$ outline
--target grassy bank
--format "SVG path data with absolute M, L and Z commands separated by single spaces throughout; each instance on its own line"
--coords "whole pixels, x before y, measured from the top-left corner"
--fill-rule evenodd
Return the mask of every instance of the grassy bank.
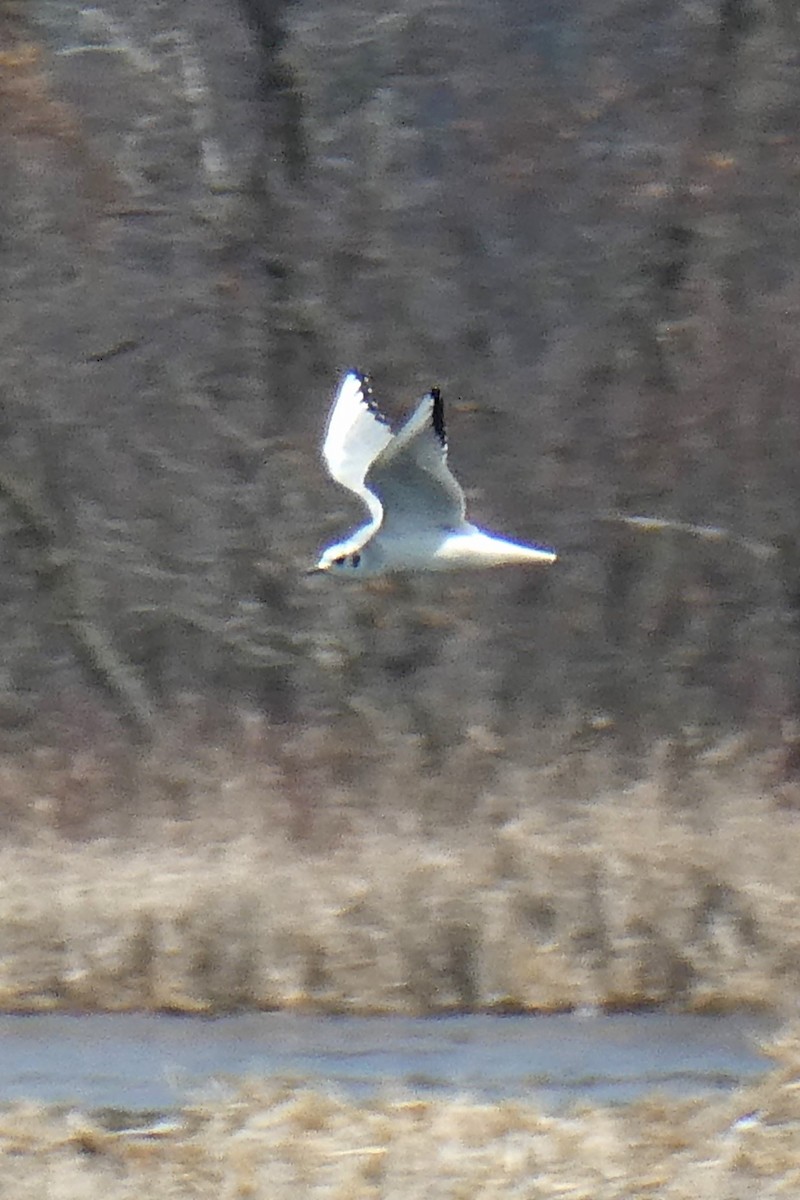
M 0 772 L 5 834 L 0 853 L 0 1009 L 165 1009 L 200 1011 L 294 1006 L 320 1010 L 426 1012 L 447 1009 L 552 1009 L 583 1005 L 627 1006 L 668 1003 L 687 1009 L 787 1008 L 800 983 L 800 815 L 740 774 L 704 767 L 676 788 L 664 777 L 626 788 L 601 785 L 592 799 L 541 772 L 517 771 L 469 811 L 434 807 L 435 779 L 421 801 L 411 793 L 371 794 L 328 782 L 313 795 L 308 781 L 269 773 L 261 761 L 210 752 L 177 768 L 154 760 L 127 772 L 91 757 L 7 762 Z
M 480 1196 L 483 1200 L 564 1196 L 608 1200 L 647 1196 L 657 1200 L 734 1200 L 796 1197 L 800 1188 L 800 1090 L 800 1040 L 795 1032 L 773 1048 L 775 1067 L 763 1081 L 732 1096 L 690 1101 L 653 1097 L 621 1107 L 584 1106 L 556 1115 L 520 1100 L 488 1105 L 463 1100 L 388 1098 L 357 1104 L 323 1092 L 281 1084 L 252 1082 L 226 1097 L 197 1102 L 155 1129 L 119 1129 L 119 1121 L 22 1104 L 0 1112 L 0 1152 L 4 1200 L 49 1196 L 110 1200 L 146 1195 L 281 1200 L 302 1196 L 349 1200 L 414 1200 Z

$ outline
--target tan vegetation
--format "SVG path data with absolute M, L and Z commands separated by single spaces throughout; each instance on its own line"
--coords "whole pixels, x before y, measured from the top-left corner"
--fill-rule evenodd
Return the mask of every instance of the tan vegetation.
M 294 1200 L 298 1195 L 338 1200 L 454 1200 L 458 1198 L 549 1200 L 555 1196 L 584 1200 L 746 1200 L 796 1197 L 800 1188 L 800 1040 L 796 1030 L 771 1047 L 776 1065 L 764 1080 L 731 1096 L 692 1101 L 653 1097 L 618 1107 L 583 1105 L 555 1114 L 523 1100 L 481 1105 L 467 1098 L 431 1100 L 390 1096 L 359 1104 L 322 1091 L 273 1082 L 249 1081 L 226 1096 L 202 1099 L 154 1126 L 120 1128 L 122 1114 L 90 1115 L 32 1105 L 17 1105 L 0 1113 L 0 1151 L 3 1200 L 27 1200 L 30 1196 L 112 1200 L 149 1196 Z
M 649 5 L 590 0 L 536 10 L 523 2 L 341 0 L 39 3 L 0 0 L 0 285 L 0 830 L 0 1007 L 222 1010 L 243 1006 L 385 1011 L 652 1004 L 789 1011 L 800 985 L 798 409 L 797 14 L 792 3 Z M 19 1106 L 0 1117 L 1 1197 L 390 1197 L 740 1200 L 798 1195 L 798 1037 L 778 1048 L 775 1072 L 753 1091 L 709 1103 L 658 1100 L 551 1116 L 530 1105 L 389 1099 L 358 1105 L 318 1092 L 255 1082 L 227 1099 L 193 1105 L 158 1135 L 115 1133 L 91 1117 Z M 357 516 L 324 480 L 316 450 L 330 387 L 348 362 L 373 370 L 381 392 L 404 403 L 438 380 L 450 401 L 453 453 L 479 521 L 556 545 L 561 560 L 545 582 L 524 576 L 402 586 L 390 597 L 318 587 L 300 574 L 321 543 Z M 185 729 L 171 717 L 187 693 L 201 697 Z M 122 723 L 150 748 L 122 745 Z
M 448 1009 L 556 1009 L 584 1005 L 619 1007 L 664 1003 L 695 1010 L 763 1006 L 784 1012 L 796 996 L 800 966 L 800 821 L 795 810 L 758 786 L 755 771 L 707 766 L 684 777 L 680 790 L 664 767 L 634 787 L 602 786 L 602 759 L 569 760 L 569 772 L 515 769 L 488 784 L 480 804 L 458 809 L 458 767 L 411 790 L 421 775 L 410 750 L 406 777 L 399 749 L 394 778 L 380 765 L 358 783 L 336 784 L 337 765 L 284 745 L 282 770 L 268 768 L 270 740 L 252 722 L 228 749 L 208 747 L 180 760 L 174 744 L 167 755 L 113 761 L 51 754 L 0 764 L 0 801 L 6 825 L 0 857 L 0 1006 L 8 1010 L 64 1007 L 203 1011 L 300 1006 L 321 1010 L 427 1012 Z M 469 760 L 477 771 L 488 750 L 472 746 Z M 598 790 L 591 800 L 583 793 L 591 779 Z

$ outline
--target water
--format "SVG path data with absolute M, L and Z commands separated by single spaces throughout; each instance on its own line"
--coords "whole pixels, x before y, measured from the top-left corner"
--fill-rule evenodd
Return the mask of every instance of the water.
M 72 1103 L 84 1108 L 165 1111 L 217 1083 L 232 1084 L 244 1077 L 266 1077 L 329 1086 L 357 1099 L 387 1089 L 427 1095 L 462 1094 L 481 1100 L 528 1097 L 555 1107 L 578 1098 L 618 1103 L 654 1091 L 693 1095 L 730 1089 L 763 1073 L 769 1064 L 757 1051 L 756 1038 L 769 1032 L 765 1024 L 751 1017 L 701 1017 L 658 1013 L 608 1016 L 561 1015 L 498 1017 L 469 1015 L 435 1018 L 301 1016 L 284 1012 L 208 1018 L 149 1015 L 56 1015 L 0 1016 L 0 1103 L 20 1098 Z

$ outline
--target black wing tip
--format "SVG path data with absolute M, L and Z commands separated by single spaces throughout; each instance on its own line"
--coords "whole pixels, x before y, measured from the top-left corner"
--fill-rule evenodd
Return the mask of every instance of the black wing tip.
M 362 402 L 373 417 L 382 424 L 391 428 L 391 423 L 381 409 L 372 389 L 371 376 L 367 373 L 355 368 L 350 368 L 345 373 L 344 379 L 352 375 L 358 382 L 360 389 Z
M 434 431 L 443 448 L 447 446 L 447 440 L 444 413 L 444 404 L 440 389 L 434 386 L 430 388 L 429 394 L 432 400 L 432 413 L 431 418 Z
M 358 382 L 361 394 L 361 401 L 374 418 L 391 429 L 391 422 L 381 409 L 372 389 L 371 375 L 356 368 L 349 368 L 345 373 L 343 378 L 350 376 L 354 377 Z M 448 448 L 444 412 L 444 404 L 440 388 L 432 385 L 428 393 L 432 401 L 431 422 L 435 434 L 444 449 Z

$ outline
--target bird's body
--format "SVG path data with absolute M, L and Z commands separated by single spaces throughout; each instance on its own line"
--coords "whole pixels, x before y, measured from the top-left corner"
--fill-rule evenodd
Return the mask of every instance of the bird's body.
M 332 407 L 323 444 L 323 456 L 332 478 L 359 496 L 370 511 L 371 520 L 343 541 L 325 549 L 315 569 L 362 579 L 409 571 L 447 571 L 521 563 L 552 563 L 557 556 L 550 550 L 509 541 L 478 529 L 466 520 L 464 494 L 448 467 L 442 399 L 438 388 L 427 393 L 403 426 L 394 434 L 373 396 L 367 377 L 351 370 L 342 379 Z

